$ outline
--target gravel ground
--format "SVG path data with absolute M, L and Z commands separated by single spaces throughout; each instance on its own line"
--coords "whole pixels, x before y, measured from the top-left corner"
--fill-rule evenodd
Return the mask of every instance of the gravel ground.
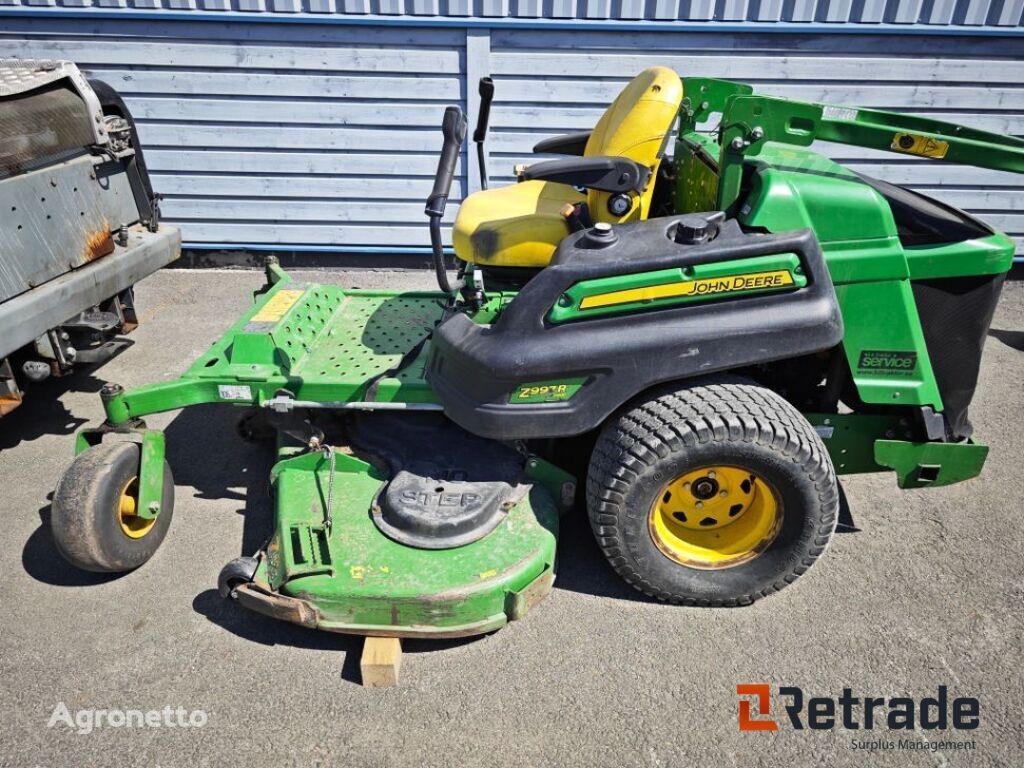
M 235 320 L 262 276 L 252 271 L 164 270 L 138 286 L 142 325 L 131 337 L 134 345 L 99 369 L 36 387 L 20 409 L 0 422 L 0 505 L 3 515 L 0 569 L 8 581 L 0 606 L 0 766 L 204 766 L 208 765 L 497 766 L 767 765 L 1016 766 L 1024 764 L 1022 725 L 1022 483 L 1024 348 L 1024 284 L 1007 284 L 986 348 L 982 376 L 972 413 L 977 435 L 993 449 L 981 478 L 949 488 L 900 492 L 889 475 L 844 478 L 851 518 L 822 561 L 790 589 L 744 609 L 683 609 L 650 602 L 620 582 L 603 561 L 583 520 L 570 518 L 563 531 L 555 592 L 523 621 L 478 640 L 443 643 L 408 642 L 400 688 L 368 690 L 356 684 L 361 641 L 277 623 L 220 601 L 213 586 L 223 563 L 258 546 L 271 527 L 265 491 L 270 456 L 236 438 L 229 408 L 201 407 L 147 419 L 165 430 L 177 487 L 175 522 L 159 554 L 145 567 L 116 579 L 75 572 L 56 553 L 48 528 L 51 491 L 71 457 L 73 431 L 103 415 L 97 392 L 106 379 L 130 386 L 173 378 Z M 738 732 L 736 684 L 755 682 L 801 686 L 808 695 L 838 696 L 846 685 L 858 696 L 933 695 L 938 685 L 981 700 L 981 720 L 971 752 L 854 750 L 864 730 Z M 60 702 L 70 710 L 180 708 L 205 713 L 205 727 L 100 728 L 87 734 L 47 722 Z M 335 272 L 301 277 L 364 287 L 429 285 L 430 274 L 414 272 Z M 916 732 L 916 736 L 958 738 L 958 732 Z M 875 729 L 867 737 L 886 741 L 895 734 Z

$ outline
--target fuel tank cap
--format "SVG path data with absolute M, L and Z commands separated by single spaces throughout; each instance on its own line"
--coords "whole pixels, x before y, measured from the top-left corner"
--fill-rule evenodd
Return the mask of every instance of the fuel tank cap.
M 692 214 L 681 217 L 676 224 L 673 240 L 678 244 L 697 244 L 707 242 L 712 236 L 715 230 L 710 222 L 702 216 Z
M 586 231 L 580 242 L 581 247 L 594 248 L 603 248 L 615 244 L 618 240 L 618 236 L 610 224 L 605 222 L 599 222 Z

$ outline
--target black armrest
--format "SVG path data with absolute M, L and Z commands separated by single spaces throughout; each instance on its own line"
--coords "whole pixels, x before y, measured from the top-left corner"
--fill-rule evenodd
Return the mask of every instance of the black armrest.
M 593 131 L 585 131 L 552 137 L 538 142 L 533 148 L 533 153 L 544 154 L 556 154 L 582 156 L 586 145 Z
M 546 161 L 530 165 L 521 170 L 520 177 L 524 180 L 544 180 L 608 192 L 617 193 L 633 191 L 639 193 L 645 189 L 651 172 L 649 168 L 625 157 L 596 156 Z

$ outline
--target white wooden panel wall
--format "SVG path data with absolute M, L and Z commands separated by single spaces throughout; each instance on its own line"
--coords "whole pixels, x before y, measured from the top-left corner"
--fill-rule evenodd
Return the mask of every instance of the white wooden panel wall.
M 181 226 L 186 243 L 260 246 L 423 249 L 430 245 L 422 206 L 431 187 L 441 143 L 440 122 L 446 104 L 465 104 L 465 31 L 456 29 L 421 30 L 377 27 L 78 20 L 5 19 L 0 28 L 0 56 L 66 58 L 119 90 L 136 119 L 155 190 L 164 196 L 161 207 L 165 218 Z M 451 195 L 460 200 L 465 191 L 465 175 L 461 163 Z
M 888 24 L 908 26 L 955 27 L 1013 27 L 1022 24 L 1024 0 L 0 0 L 0 7 L 109 8 L 231 14 L 252 13 L 318 17 L 332 16 L 379 19 L 447 17 L 485 19 L 503 18 L 534 19 L 693 22 L 711 25 L 736 23 L 866 25 Z
M 492 113 L 491 174 L 501 181 L 511 181 L 510 170 L 517 163 L 531 161 L 530 149 L 540 138 L 591 127 L 601 114 L 600 106 L 611 100 L 633 73 L 653 64 L 665 64 L 685 75 L 721 77 L 750 82 L 758 92 L 796 98 L 910 112 L 990 130 L 1024 136 L 1024 38 L 936 38 L 915 36 L 731 34 L 656 35 L 636 32 L 618 33 L 588 32 L 569 35 L 539 30 L 529 34 L 496 30 L 491 36 L 490 68 L 495 79 L 496 105 Z M 975 213 L 1017 239 L 1019 253 L 1024 253 L 1024 175 L 947 165 L 883 152 L 819 143 L 815 148 L 860 172 L 917 189 Z
M 683 73 L 747 80 L 764 93 L 908 111 L 1024 135 L 1024 37 L 596 31 L 416 27 L 48 18 L 4 17 L 0 26 L 0 56 L 69 58 L 120 90 L 137 119 L 156 189 L 164 195 L 164 216 L 181 225 L 188 244 L 360 249 L 424 249 L 429 244 L 421 205 L 430 188 L 440 142 L 438 126 L 445 104 L 456 103 L 476 114 L 476 78 L 493 73 L 497 91 L 489 142 L 491 179 L 508 183 L 513 163 L 531 161 L 530 147 L 545 136 L 592 127 L 604 106 L 635 72 L 657 62 Z M 1024 254 L 1024 188 L 1022 177 L 843 147 L 822 148 L 854 169 L 927 192 L 973 212 L 1018 237 Z M 464 156 L 453 190 L 454 200 L 478 186 L 475 152 Z

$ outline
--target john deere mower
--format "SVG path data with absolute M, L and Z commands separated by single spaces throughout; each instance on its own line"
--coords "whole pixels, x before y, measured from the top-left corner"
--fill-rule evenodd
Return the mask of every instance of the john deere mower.
M 517 184 L 475 192 L 462 202 L 451 233 L 458 272 L 451 276 L 440 225 L 467 125 L 457 106 L 444 112 L 442 154 L 427 207 L 438 292 L 355 290 L 294 280 L 272 261 L 252 307 L 178 379 L 127 391 L 112 382 L 101 391 L 107 421 L 77 434 L 77 456 L 55 490 L 52 519 L 54 538 L 68 561 L 89 571 L 127 571 L 146 563 L 164 539 L 172 518 L 174 487 L 161 432 L 144 426 L 145 415 L 214 401 L 243 409 L 240 431 L 276 442 L 274 533 L 261 550 L 228 563 L 219 576 L 220 593 L 260 613 L 323 630 L 388 637 L 465 636 L 489 632 L 521 617 L 552 589 L 560 515 L 583 506 L 608 562 L 631 586 L 662 601 L 697 606 L 746 605 L 795 581 L 826 550 L 840 511 L 836 474 L 892 471 L 900 488 L 944 486 L 978 476 L 989 450 L 974 439 L 968 415 L 985 337 L 1015 247 L 1010 239 L 962 211 L 898 186 L 854 172 L 807 148 L 819 140 L 931 160 L 1024 173 L 1024 140 L 913 116 L 755 95 L 748 84 L 680 76 L 657 66 L 632 79 L 591 131 L 542 141 L 535 152 L 562 156 L 516 168 Z M 484 142 L 494 83 L 484 79 L 475 141 Z

